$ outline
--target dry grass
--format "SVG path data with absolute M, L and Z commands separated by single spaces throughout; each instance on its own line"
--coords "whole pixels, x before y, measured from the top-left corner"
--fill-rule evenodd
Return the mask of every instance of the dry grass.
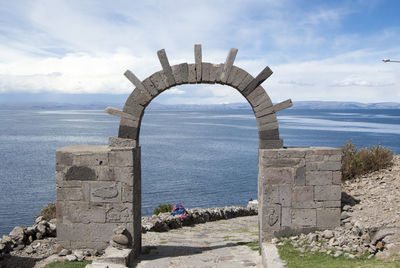
M 50 221 L 52 219 L 56 218 L 56 205 L 53 203 L 49 203 L 47 206 L 43 207 L 40 213 L 41 214 L 36 215 L 36 217 L 43 216 L 45 220 Z
M 342 146 L 342 177 L 343 181 L 352 179 L 360 175 L 379 170 L 385 168 L 389 167 L 393 164 L 392 160 L 394 154 L 390 148 L 385 148 L 378 145 L 365 148 L 358 149 L 350 140 L 345 146 Z

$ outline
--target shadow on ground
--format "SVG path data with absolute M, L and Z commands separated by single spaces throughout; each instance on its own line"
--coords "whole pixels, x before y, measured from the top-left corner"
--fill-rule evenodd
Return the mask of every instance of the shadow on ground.
M 38 262 L 43 259 L 36 258 L 24 257 L 17 256 L 7 255 L 0 259 L 0 268 L 33 268 L 37 262 Z
M 136 265 L 142 261 L 147 260 L 154 260 L 162 258 L 171 257 L 176 257 L 183 256 L 200 254 L 206 251 L 215 250 L 215 249 L 233 247 L 241 244 L 235 243 L 230 242 L 222 245 L 210 246 L 199 247 L 187 246 L 161 245 L 153 246 L 155 247 L 149 246 L 142 248 L 142 253 L 136 261 L 135 263 Z

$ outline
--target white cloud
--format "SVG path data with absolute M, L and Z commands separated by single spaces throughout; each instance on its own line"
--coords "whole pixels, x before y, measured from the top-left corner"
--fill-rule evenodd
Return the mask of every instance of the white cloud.
M 263 84 L 274 103 L 289 98 L 300 100 L 400 101 L 399 90 L 398 66 L 383 63 L 378 60 L 387 57 L 400 57 L 398 29 L 390 25 L 368 33 L 348 31 L 344 21 L 350 18 L 352 14 L 375 9 L 370 4 L 343 2 L 330 6 L 326 3 L 302 6 L 295 1 L 201 1 L 189 3 L 185 1 L 115 1 L 111 2 L 85 1 L 51 1 L 40 0 L 21 3 L 8 2 L 0 4 L 0 17 L 8 23 L 0 23 L 0 92 L 111 93 L 128 93 L 134 88 L 122 74 L 128 68 L 142 80 L 161 68 L 156 55 L 158 49 L 165 48 L 171 64 L 193 61 L 193 44 L 203 43 L 203 61 L 219 63 L 224 61 L 230 47 L 238 47 L 239 51 L 235 64 L 255 76 L 268 64 L 275 73 Z M 208 103 L 240 102 L 244 100 L 241 95 L 229 87 L 206 85 L 202 86 L 186 86 L 171 89 L 159 99 L 167 102 Z

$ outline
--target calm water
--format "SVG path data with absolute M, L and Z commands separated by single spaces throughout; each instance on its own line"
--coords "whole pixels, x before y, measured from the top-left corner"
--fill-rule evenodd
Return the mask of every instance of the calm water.
M 211 111 L 163 111 L 149 110 L 144 117 L 140 138 L 142 150 L 142 206 L 144 215 L 150 215 L 154 207 L 161 203 L 180 203 L 188 208 L 233 205 L 245 205 L 249 199 L 257 197 L 257 131 L 255 119 L 250 110 Z M 70 110 L 44 111 L 40 110 L 8 111 L 2 110 L 0 116 L 0 235 L 8 233 L 15 225 L 31 225 L 35 214 L 39 213 L 42 206 L 55 200 L 55 150 L 63 146 L 81 144 L 107 144 L 109 136 L 116 136 L 119 122 L 116 118 L 97 110 Z M 391 147 L 396 153 L 400 153 L 400 110 L 287 110 L 279 113 L 280 132 L 286 146 L 340 146 L 351 138 L 358 145 L 364 146 L 375 145 L 379 142 L 384 146 Z

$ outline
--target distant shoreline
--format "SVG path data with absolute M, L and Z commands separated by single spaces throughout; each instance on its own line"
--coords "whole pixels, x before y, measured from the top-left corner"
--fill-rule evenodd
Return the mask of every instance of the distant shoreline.
M 84 103 L 70 103 L 48 102 L 0 102 L 0 110 L 24 110 L 22 109 L 37 110 L 53 109 L 60 110 L 85 109 L 91 110 L 96 109 L 104 110 L 108 105 L 117 108 L 122 109 L 124 103 L 106 103 L 102 102 Z M 353 102 L 324 101 L 294 101 L 292 109 L 302 109 L 335 110 L 381 109 L 400 109 L 400 103 L 394 102 L 367 103 Z M 235 110 L 252 109 L 248 103 L 213 104 L 179 104 L 169 105 L 157 103 L 151 103 L 148 108 L 151 110 L 180 110 L 184 111 L 195 110 Z

